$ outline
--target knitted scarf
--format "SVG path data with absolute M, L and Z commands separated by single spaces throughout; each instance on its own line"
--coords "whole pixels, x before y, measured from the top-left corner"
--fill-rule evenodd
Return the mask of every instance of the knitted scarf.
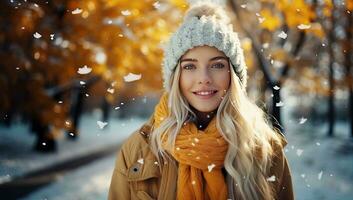
M 227 143 L 219 133 L 216 126 L 216 119 L 215 116 L 204 131 L 198 130 L 195 124 L 191 122 L 186 122 L 177 135 L 174 149 L 172 149 L 166 145 L 166 139 L 163 143 L 163 147 L 168 153 L 172 155 L 179 164 L 178 170 L 177 191 L 177 199 L 194 200 L 201 200 L 205 199 L 216 200 L 223 200 L 227 199 L 227 186 L 222 171 L 223 166 L 228 147 Z M 154 118 L 154 127 L 159 127 L 162 122 L 169 114 L 168 103 L 168 94 L 164 93 L 161 98 L 155 109 Z

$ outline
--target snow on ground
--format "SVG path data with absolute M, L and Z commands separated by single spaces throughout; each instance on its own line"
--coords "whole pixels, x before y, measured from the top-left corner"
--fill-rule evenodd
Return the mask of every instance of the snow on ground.
M 301 200 L 311 200 L 315 199 L 326 200 L 338 200 L 352 199 L 353 193 L 353 140 L 349 138 L 349 128 L 348 123 L 336 122 L 335 131 L 335 137 L 331 138 L 326 136 L 328 128 L 326 125 L 313 126 L 309 119 L 304 123 L 300 125 L 300 119 L 292 120 L 286 118 L 285 122 L 288 144 L 285 148 L 285 150 L 291 169 L 296 199 Z M 343 153 L 350 149 L 350 153 Z
M 59 177 L 57 181 L 45 187 L 38 190 L 24 198 L 21 200 L 63 200 L 61 199 L 70 200 L 106 200 L 108 196 L 108 192 L 111 178 L 113 172 L 116 155 L 112 155 L 97 161 L 92 164 L 78 169 L 73 171 L 66 175 Z
M 14 125 L 9 128 L 0 127 L 0 148 L 1 152 L 0 159 L 0 183 L 8 181 L 13 177 L 22 175 L 30 171 L 37 170 L 42 168 L 76 156 L 95 151 L 111 145 L 117 145 L 132 132 L 140 127 L 146 120 L 138 118 L 132 118 L 124 120 L 111 119 L 111 121 L 102 131 L 97 124 L 99 117 L 92 115 L 84 115 L 80 124 L 80 134 L 78 140 L 72 141 L 63 136 L 58 141 L 58 151 L 55 153 L 37 153 L 32 150 L 35 139 L 35 135 L 29 133 L 27 126 L 19 124 Z

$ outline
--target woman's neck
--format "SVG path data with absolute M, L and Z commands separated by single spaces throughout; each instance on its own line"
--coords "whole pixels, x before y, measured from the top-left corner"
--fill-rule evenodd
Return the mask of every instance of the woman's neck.
M 212 119 L 216 114 L 216 110 L 209 112 L 201 112 L 192 107 L 191 106 L 192 111 L 196 114 L 196 120 L 194 122 L 199 130 L 204 130 L 208 125 L 211 121 Z

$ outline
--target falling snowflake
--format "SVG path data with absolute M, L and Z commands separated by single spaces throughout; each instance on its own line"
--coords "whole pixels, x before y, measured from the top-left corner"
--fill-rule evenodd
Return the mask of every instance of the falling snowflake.
M 310 25 L 303 24 L 301 24 L 297 26 L 298 29 L 305 30 L 303 29 L 308 29 L 312 26 L 309 24 Z
M 78 8 L 77 8 L 70 13 L 75 14 L 80 14 L 82 11 L 82 9 Z
M 259 23 L 263 23 L 265 20 L 265 18 L 261 17 L 258 18 L 259 22 Z
M 308 120 L 306 118 L 302 117 L 301 116 L 299 123 L 299 124 L 303 124 Z
M 287 34 L 283 31 L 281 31 L 281 33 L 277 36 L 283 39 L 286 39 L 287 38 Z
M 276 85 L 273 87 L 273 89 L 278 90 L 280 89 L 280 87 Z
M 36 32 L 33 34 L 34 38 L 38 39 L 42 37 L 42 35 L 37 32 Z
M 128 10 L 125 10 L 121 11 L 121 14 L 125 16 L 127 16 L 131 15 L 131 12 Z
M 50 34 L 50 39 L 53 40 L 54 40 L 54 38 L 55 34 Z
M 155 9 L 159 9 L 161 5 L 160 4 L 157 0 L 154 4 L 153 2 L 153 5 Z
M 212 170 L 216 165 L 214 164 L 210 164 L 212 165 L 208 165 L 208 172 L 211 172 Z
M 81 69 L 80 67 L 77 72 L 80 74 L 89 74 L 92 70 L 93 69 L 86 66 L 88 65 L 84 65 Z
M 242 8 L 246 8 L 248 6 L 246 4 L 242 4 L 241 6 Z
M 301 174 L 301 177 L 304 178 L 305 178 L 306 175 L 305 174 Z
M 196 183 L 196 181 L 192 181 L 192 184 L 195 185 Z
M 276 102 L 276 107 L 281 107 L 285 104 L 281 101 L 277 103 Z
M 107 122 L 97 121 L 97 124 L 101 130 L 102 129 L 108 124 Z
M 300 155 L 302 154 L 304 150 L 300 149 L 297 149 L 296 153 L 298 156 L 302 156 Z
M 117 110 L 121 108 L 120 107 L 116 107 L 113 109 Z
M 83 85 L 87 84 L 83 81 L 78 82 L 81 84 L 79 85 Z
M 46 143 L 44 142 L 41 144 L 44 146 L 46 146 Z
M 141 74 L 137 74 L 129 73 L 128 75 L 124 76 L 124 81 L 127 82 L 131 82 L 141 79 Z
M 315 143 L 317 144 L 315 145 L 320 146 L 320 143 L 318 142 Z
M 107 91 L 108 92 L 112 94 L 114 94 L 114 90 L 115 92 L 114 88 L 108 88 Z
M 141 158 L 137 160 L 138 163 L 143 164 L 144 164 L 144 160 L 145 159 Z
M 156 165 L 158 165 L 158 162 L 156 161 L 153 163 Z
M 267 178 L 267 181 L 272 182 L 274 182 L 276 180 L 276 176 L 275 175 L 271 175 L 273 176 Z
M 323 171 L 320 171 L 319 175 L 318 173 L 318 180 L 321 180 L 323 173 Z

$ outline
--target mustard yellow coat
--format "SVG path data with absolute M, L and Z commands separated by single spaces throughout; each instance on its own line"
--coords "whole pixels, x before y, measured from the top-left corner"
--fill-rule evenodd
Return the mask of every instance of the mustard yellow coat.
M 131 135 L 124 143 L 118 153 L 109 191 L 108 200 L 151 200 L 155 199 L 162 200 L 171 200 L 176 199 L 177 165 L 172 165 L 169 163 L 163 163 L 161 172 L 156 158 L 150 149 L 148 142 L 148 137 L 151 127 L 151 123 L 147 123 Z M 277 195 L 274 199 L 285 200 L 293 200 L 294 198 L 290 171 L 287 160 L 282 150 L 277 148 L 278 153 L 273 161 L 274 163 L 267 177 L 276 176 L 275 180 L 272 184 Z M 162 170 L 168 165 L 174 169 L 176 173 L 170 173 L 167 177 L 166 173 L 163 177 L 163 172 L 168 170 Z M 231 194 L 233 190 L 229 187 L 228 192 L 229 199 L 234 199 L 234 194 Z M 226 180 L 228 186 L 234 183 L 228 174 Z

